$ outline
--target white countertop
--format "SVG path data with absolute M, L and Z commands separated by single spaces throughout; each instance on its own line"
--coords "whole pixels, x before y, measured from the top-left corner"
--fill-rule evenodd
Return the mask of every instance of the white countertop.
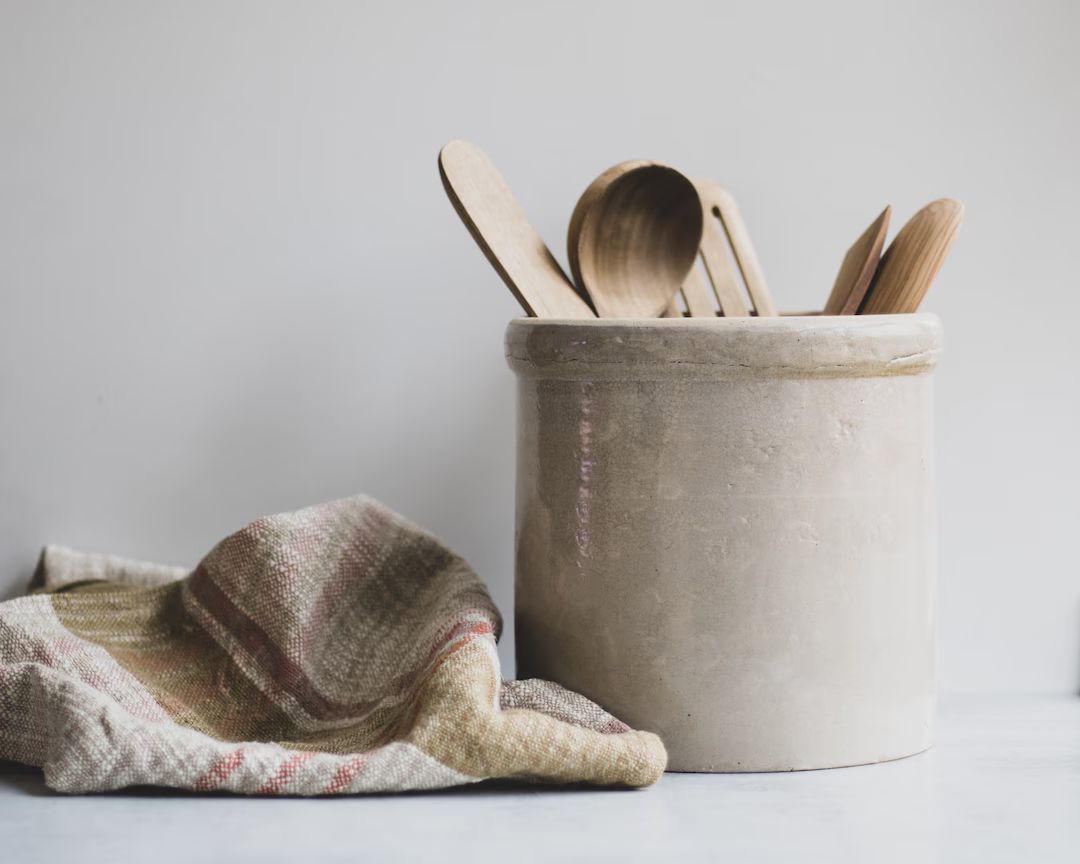
M 71 797 L 50 793 L 37 770 L 0 762 L 0 860 L 17 864 L 74 860 L 90 862 L 330 861 L 501 860 L 522 864 L 535 861 L 750 861 L 965 862 L 1080 862 L 1080 699 L 1064 697 L 967 697 L 942 700 L 936 747 L 919 756 L 876 766 L 770 775 L 667 775 L 651 789 L 634 791 L 484 787 L 430 794 L 329 799 L 257 799 L 149 791 Z

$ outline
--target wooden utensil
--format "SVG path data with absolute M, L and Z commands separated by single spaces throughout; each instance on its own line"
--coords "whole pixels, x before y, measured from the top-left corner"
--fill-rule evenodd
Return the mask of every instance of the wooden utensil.
M 568 257 L 573 278 L 588 294 L 599 317 L 656 317 L 665 311 L 695 261 L 702 238 L 703 217 L 698 194 L 692 182 L 673 168 L 654 162 L 637 160 L 620 163 L 600 175 L 583 193 L 572 214 L 568 231 Z
M 535 317 L 576 319 L 597 317 L 578 294 L 542 239 L 532 226 L 496 168 L 484 153 L 474 145 L 461 140 L 453 140 L 440 151 L 438 162 L 443 186 L 457 213 L 484 254 L 528 314 Z
M 746 317 L 752 313 L 745 300 L 739 282 L 740 275 L 756 315 L 777 315 L 763 272 L 737 204 L 729 192 L 714 181 L 699 179 L 694 181 L 702 204 L 704 224 L 700 256 L 706 275 L 695 265 L 684 280 L 681 291 L 688 313 L 693 317 L 714 317 L 717 313 L 717 304 L 721 315 L 732 317 Z
M 706 229 L 703 237 L 702 254 L 724 315 L 746 315 L 748 311 L 739 294 L 730 263 L 723 246 L 726 237 L 756 314 L 760 316 L 775 316 L 777 313 L 761 267 L 740 211 L 732 195 L 722 185 L 710 180 L 695 180 L 706 216 L 711 216 L 714 230 Z M 716 227 L 722 229 L 723 235 L 716 231 Z M 725 264 L 720 263 L 721 253 Z
M 863 314 L 909 313 L 917 310 L 929 287 L 945 260 L 962 222 L 964 208 L 960 202 L 950 199 L 938 199 L 925 206 L 908 221 L 893 240 L 882 257 L 867 294 L 859 310 Z
M 882 212 L 847 251 L 824 309 L 824 315 L 845 315 L 857 313 L 879 264 L 891 214 L 891 207 L 887 205 Z

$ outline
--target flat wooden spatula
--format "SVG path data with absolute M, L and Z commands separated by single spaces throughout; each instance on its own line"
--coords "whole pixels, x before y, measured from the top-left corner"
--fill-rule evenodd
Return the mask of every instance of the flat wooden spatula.
M 493 163 L 477 146 L 461 140 L 453 140 L 441 150 L 438 161 L 440 174 L 446 193 L 462 221 L 491 264 L 529 315 L 533 317 L 575 319 L 596 317 L 594 312 L 578 294 L 542 239 L 530 223 Z
M 964 209 L 960 202 L 950 199 L 938 199 L 925 206 L 906 223 L 885 251 L 859 311 L 863 314 L 911 313 L 916 311 L 947 256 L 961 225 Z
M 847 251 L 824 310 L 825 315 L 848 315 L 857 313 L 879 265 L 882 250 L 890 221 L 891 207 L 887 205 L 882 212 Z

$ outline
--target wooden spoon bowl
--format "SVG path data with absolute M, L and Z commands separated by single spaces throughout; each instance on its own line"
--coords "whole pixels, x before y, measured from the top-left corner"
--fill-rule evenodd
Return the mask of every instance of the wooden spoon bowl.
M 568 257 L 574 281 L 586 291 L 600 317 L 656 317 L 663 313 L 695 263 L 703 232 L 702 204 L 694 184 L 677 170 L 655 162 L 637 160 L 620 163 L 600 175 L 581 196 L 572 215 L 568 232 Z

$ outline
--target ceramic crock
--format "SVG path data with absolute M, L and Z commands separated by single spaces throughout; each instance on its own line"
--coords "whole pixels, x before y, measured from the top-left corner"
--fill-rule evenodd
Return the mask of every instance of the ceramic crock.
M 940 354 L 941 324 L 933 315 L 570 321 L 514 320 L 506 332 L 506 356 L 518 379 L 516 537 L 516 633 L 518 676 L 550 678 L 595 700 L 632 726 L 656 731 L 669 748 L 669 770 L 738 772 L 812 769 L 884 761 L 920 752 L 931 743 L 934 698 L 935 526 L 931 374 Z

